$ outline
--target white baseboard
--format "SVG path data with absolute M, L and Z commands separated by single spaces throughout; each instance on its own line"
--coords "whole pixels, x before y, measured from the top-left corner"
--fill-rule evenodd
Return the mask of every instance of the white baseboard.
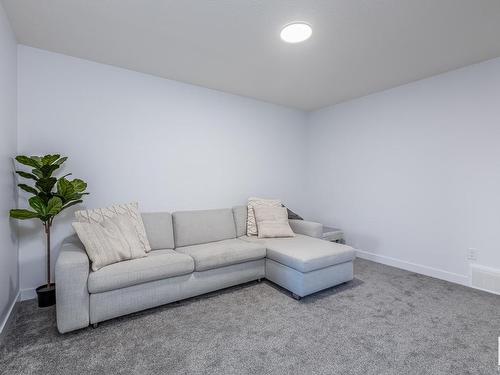
M 8 310 L 6 315 L 2 320 L 0 324 L 0 344 L 2 344 L 4 338 L 7 333 L 9 326 L 12 322 L 14 320 L 17 307 L 17 304 L 20 299 L 20 292 L 19 290 L 16 296 L 12 302 L 11 305 Z
M 22 289 L 20 292 L 20 300 L 23 301 L 34 299 L 36 298 L 36 292 L 35 288 L 29 288 L 27 289 Z
M 391 266 L 413 272 L 436 278 L 470 287 L 470 280 L 469 276 L 454 273 L 423 265 L 405 261 L 382 255 L 372 253 L 362 250 L 356 250 L 357 257 L 373 261 L 379 263 Z

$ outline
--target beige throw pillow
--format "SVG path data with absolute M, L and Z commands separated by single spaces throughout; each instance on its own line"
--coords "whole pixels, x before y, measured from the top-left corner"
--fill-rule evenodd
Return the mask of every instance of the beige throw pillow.
M 106 218 L 99 223 L 74 222 L 72 225 L 83 244 L 88 255 L 92 263 L 92 270 L 96 271 L 105 266 L 122 261 L 147 256 L 142 246 L 133 229 L 134 225 L 126 216 L 117 216 L 110 218 Z
M 149 252 L 151 249 L 139 210 L 137 201 L 133 203 L 125 204 L 119 204 L 104 208 L 85 210 L 76 211 L 75 216 L 78 222 L 95 223 L 102 223 L 106 218 L 109 219 L 121 215 L 126 216 L 130 219 L 137 237 L 140 241 L 141 247 L 145 252 Z
M 290 237 L 294 237 L 295 235 L 290 226 L 288 220 L 288 213 L 286 207 L 256 207 L 254 208 L 258 231 L 258 237 L 261 238 Z
M 109 219 L 119 228 L 122 235 L 130 250 L 130 258 L 133 259 L 143 257 L 147 255 L 141 241 L 135 229 L 134 223 L 130 220 L 128 216 L 123 215 L 119 215 Z
M 281 201 L 274 199 L 266 199 L 251 197 L 248 201 L 247 225 L 247 236 L 254 236 L 258 234 L 258 230 L 255 218 L 254 208 L 258 207 L 281 207 Z

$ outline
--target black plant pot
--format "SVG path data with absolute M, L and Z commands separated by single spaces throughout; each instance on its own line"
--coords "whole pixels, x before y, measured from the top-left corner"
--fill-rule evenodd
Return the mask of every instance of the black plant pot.
M 46 284 L 35 289 L 38 297 L 38 306 L 41 307 L 46 307 L 54 305 L 56 302 L 55 287 L 55 283 L 51 283 L 48 287 Z

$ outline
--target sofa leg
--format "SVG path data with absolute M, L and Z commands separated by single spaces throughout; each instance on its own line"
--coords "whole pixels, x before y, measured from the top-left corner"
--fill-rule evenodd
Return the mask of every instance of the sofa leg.
M 291 297 L 298 301 L 302 298 L 298 295 L 294 293 L 290 294 L 293 296 Z
M 98 323 L 93 323 L 92 325 L 92 329 L 93 327 L 94 329 L 98 327 Z

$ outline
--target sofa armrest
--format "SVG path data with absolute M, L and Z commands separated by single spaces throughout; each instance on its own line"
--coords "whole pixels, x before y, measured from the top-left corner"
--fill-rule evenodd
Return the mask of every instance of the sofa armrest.
M 312 237 L 318 238 L 322 238 L 323 229 L 323 225 L 320 223 L 302 220 L 289 220 L 290 226 L 294 233 L 306 235 Z
M 57 325 L 59 332 L 63 333 L 89 326 L 89 296 L 87 284 L 89 273 L 89 259 L 83 245 L 75 235 L 64 240 L 61 246 L 59 255 L 57 259 L 55 269 L 56 291 L 56 305 Z

